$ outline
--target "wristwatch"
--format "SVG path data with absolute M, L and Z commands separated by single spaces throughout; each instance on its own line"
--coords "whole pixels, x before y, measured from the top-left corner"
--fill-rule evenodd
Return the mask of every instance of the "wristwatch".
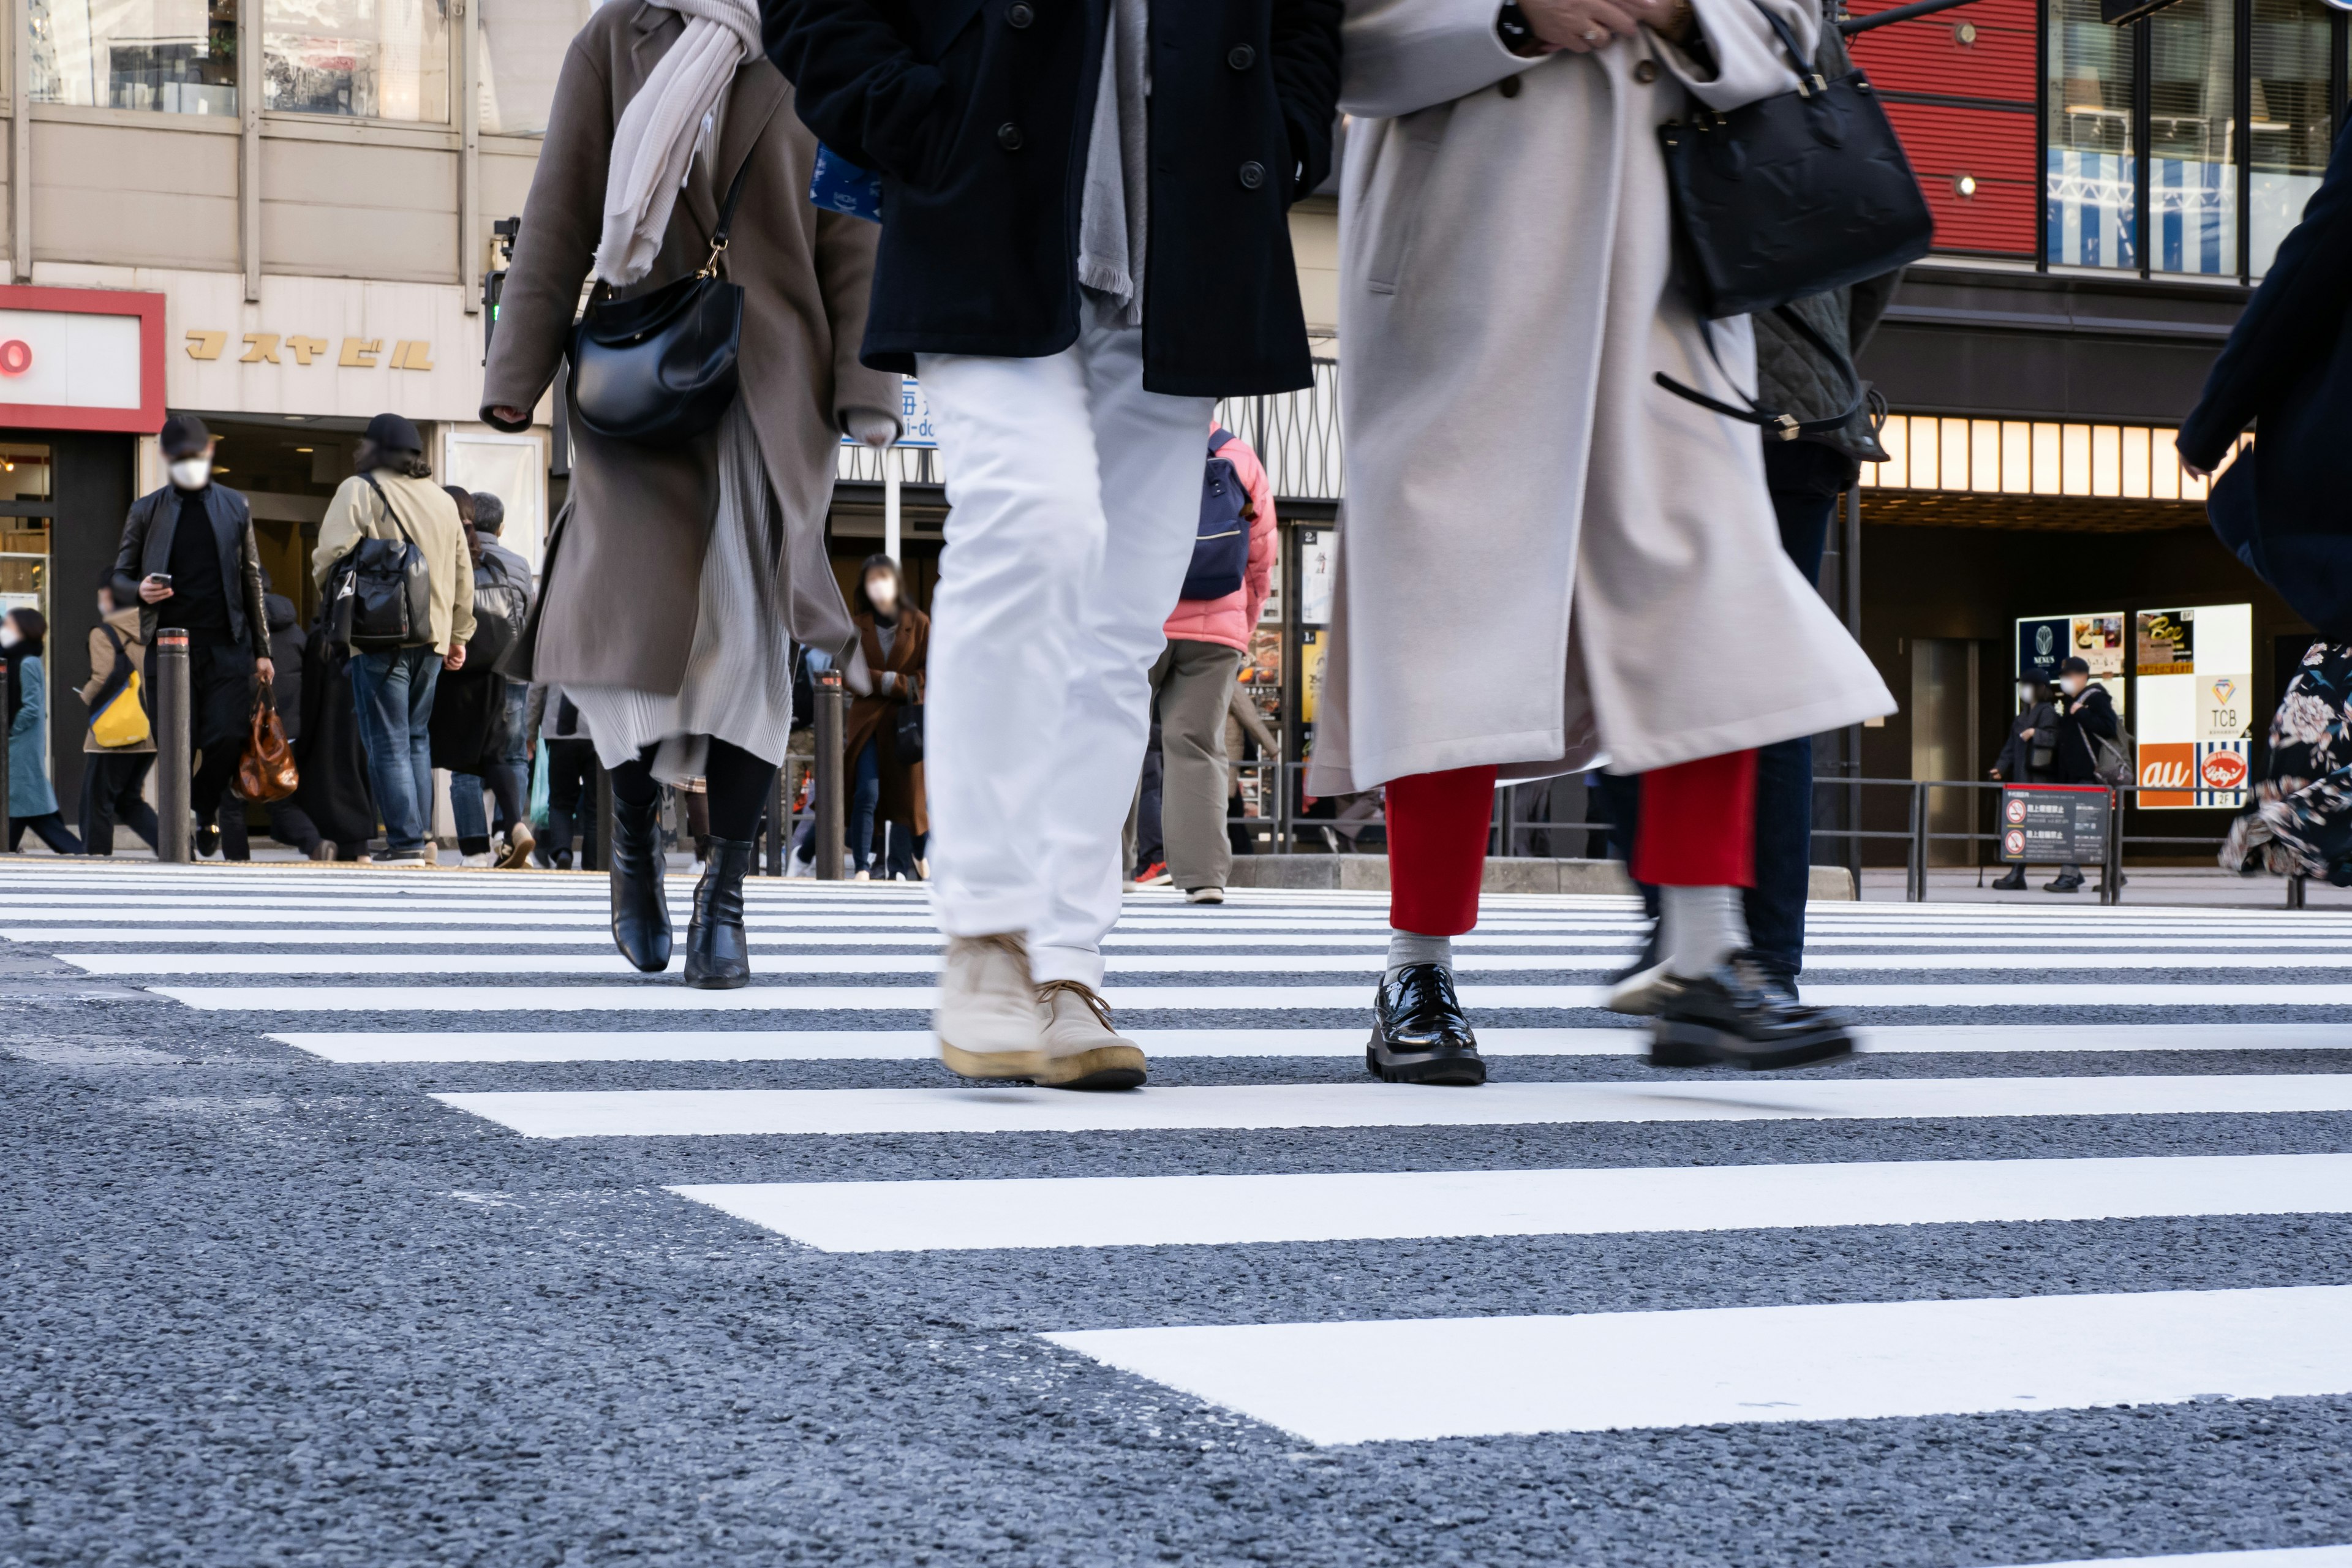
M 1496 25 L 1496 34 L 1506 48 L 1515 55 L 1528 56 L 1536 53 L 1540 47 L 1540 41 L 1525 12 L 1517 0 L 1505 0 L 1498 10 Z

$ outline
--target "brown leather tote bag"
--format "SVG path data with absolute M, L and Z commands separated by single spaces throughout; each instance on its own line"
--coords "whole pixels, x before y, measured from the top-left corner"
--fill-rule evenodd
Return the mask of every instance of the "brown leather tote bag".
M 294 794 L 299 786 L 299 774 L 269 686 L 263 682 L 257 696 L 252 714 L 250 737 L 238 763 L 236 793 L 248 801 L 265 804 L 283 799 Z

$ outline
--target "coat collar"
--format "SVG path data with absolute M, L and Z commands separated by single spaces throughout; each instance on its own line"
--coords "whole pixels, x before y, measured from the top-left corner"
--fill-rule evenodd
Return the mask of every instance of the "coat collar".
M 719 205 L 724 197 L 727 184 L 734 178 L 790 90 L 780 72 L 762 57 L 744 62 L 734 77 L 723 111 L 720 140 L 714 168 L 707 174 L 699 167 L 684 192 L 685 203 L 707 240 L 717 229 Z

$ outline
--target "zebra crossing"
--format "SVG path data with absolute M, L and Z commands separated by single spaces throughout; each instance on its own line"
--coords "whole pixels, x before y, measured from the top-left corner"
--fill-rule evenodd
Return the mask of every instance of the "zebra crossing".
M 2193 1219 L 2221 1236 L 2253 1217 L 2352 1215 L 2352 916 L 2310 910 L 1814 905 L 1806 992 L 1862 1023 L 1856 1060 L 1810 1074 L 1654 1073 L 1640 1061 L 1646 1036 L 1597 1010 L 1601 981 L 1639 941 L 1639 909 L 1612 898 L 1489 897 L 1458 965 L 1495 1080 L 1478 1091 L 1382 1085 L 1350 1073 L 1386 931 L 1380 895 L 1242 892 L 1218 910 L 1140 892 L 1108 944 L 1109 1000 L 1156 1064 L 1152 1087 L 1116 1097 L 960 1084 L 927 1064 L 935 935 L 920 889 L 754 881 L 748 892 L 754 984 L 711 994 L 632 972 L 609 948 L 604 884 L 594 877 L 288 868 L 33 865 L 0 871 L 0 939 L 86 977 L 120 982 L 296 1052 L 321 1075 L 464 1069 L 466 1088 L 415 1088 L 454 1127 L 517 1152 L 621 1143 L 643 1152 L 667 1200 L 816 1256 L 869 1257 L 877 1269 L 985 1253 L 1216 1271 L 1240 1248 L 1402 1247 L 1399 1268 L 1426 1267 L 1433 1247 L 1505 1238 L 1741 1238 L 1753 1253 L 1881 1232 L 1969 1250 L 2006 1227 L 2102 1227 Z M 2352 1273 L 2313 1257 L 2297 1280 L 2148 1289 L 2088 1271 L 2080 1286 L 1988 1296 L 1927 1279 L 1899 1299 L 1662 1303 L 1634 1310 L 1365 1314 L 1335 1299 L 1308 1312 L 1102 1321 L 1079 1301 L 1020 1326 L 1055 1355 L 1238 1415 L 1313 1449 L 1508 1437 L 1921 1419 L 1967 1422 L 2224 1401 L 2352 1400 Z M 1478 1132 L 1471 1162 L 1367 1159 L 1381 1138 Z M 955 1175 L 856 1177 L 861 1149 L 936 1148 Z M 1032 1174 L 1038 1148 L 1118 1153 L 1117 1173 Z M 824 1173 L 742 1181 L 740 1155 L 785 1176 L 822 1145 Z M 1350 1163 L 1310 1157 L 1313 1139 L 1352 1137 Z M 2336 1563 L 2326 1548 L 2242 1559 Z M 657 1067 L 658 1084 L 596 1076 Z M 689 881 L 671 879 L 681 928 Z

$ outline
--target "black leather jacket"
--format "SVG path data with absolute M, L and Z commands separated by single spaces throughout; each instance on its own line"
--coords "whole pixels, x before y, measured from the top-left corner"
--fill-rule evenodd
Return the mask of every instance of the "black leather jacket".
M 268 622 L 259 562 L 248 503 L 242 494 L 214 482 L 206 487 L 205 501 L 216 542 L 222 582 L 238 585 L 229 595 L 227 615 L 234 640 L 258 658 L 270 658 Z M 180 490 L 169 484 L 135 500 L 130 509 L 113 570 L 112 587 L 117 605 L 139 605 L 142 639 L 151 646 L 169 599 L 162 605 L 148 604 L 138 597 L 139 584 L 148 574 L 168 572 L 180 509 Z

